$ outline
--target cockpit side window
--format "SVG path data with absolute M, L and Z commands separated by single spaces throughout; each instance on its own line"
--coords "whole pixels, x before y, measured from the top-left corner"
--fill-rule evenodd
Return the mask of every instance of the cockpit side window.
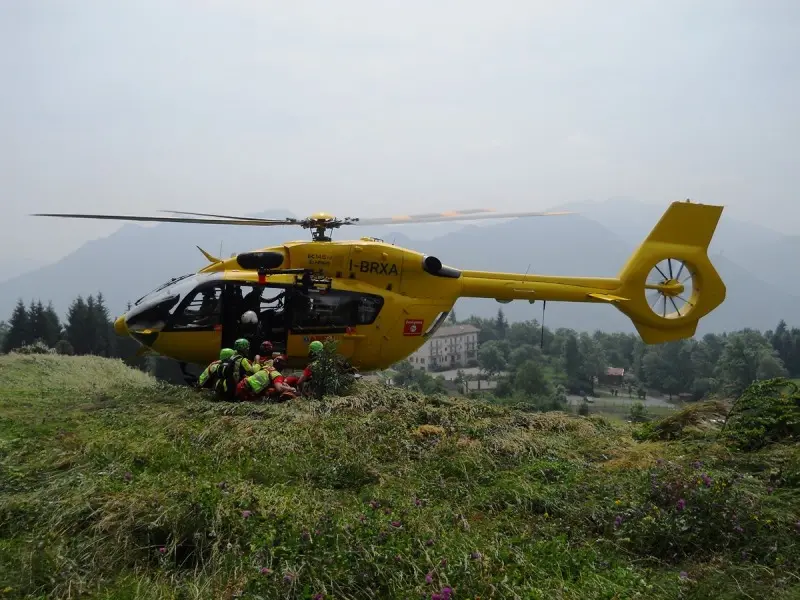
M 210 329 L 221 324 L 222 284 L 215 284 L 201 287 L 189 294 L 175 314 L 170 325 L 170 329 L 180 330 L 185 329 Z
M 313 289 L 306 292 L 295 291 L 291 298 L 292 314 L 292 328 L 301 331 L 309 331 L 317 329 L 342 329 L 353 326 L 370 324 L 375 321 L 383 305 L 383 297 L 375 295 L 358 293 L 340 290 L 330 290 L 325 293 Z
M 265 311 L 279 309 L 283 307 L 283 299 L 285 295 L 285 288 L 270 285 L 236 284 L 235 298 L 238 312 L 253 311 L 259 314 Z

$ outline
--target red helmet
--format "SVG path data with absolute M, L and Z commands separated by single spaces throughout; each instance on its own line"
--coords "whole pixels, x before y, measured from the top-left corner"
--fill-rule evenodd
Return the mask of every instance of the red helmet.
M 282 366 L 286 366 L 288 363 L 288 358 L 286 355 L 280 354 L 282 355 L 279 355 L 273 359 L 273 366 L 278 369 Z
M 259 354 L 263 355 L 270 354 L 271 354 L 273 350 L 273 346 L 271 342 L 269 341 L 265 341 L 263 342 L 262 342 L 259 348 Z

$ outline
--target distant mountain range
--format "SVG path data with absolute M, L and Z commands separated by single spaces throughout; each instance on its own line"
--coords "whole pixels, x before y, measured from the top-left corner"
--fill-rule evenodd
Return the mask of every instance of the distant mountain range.
M 340 229 L 334 234 L 341 239 L 371 235 L 405 247 L 438 256 L 444 263 L 461 268 L 568 275 L 615 276 L 630 254 L 653 227 L 666 206 L 656 206 L 623 199 L 576 204 L 554 208 L 574 210 L 581 214 L 547 219 L 523 218 L 486 225 L 419 225 Z M 74 297 L 103 291 L 112 314 L 117 315 L 130 303 L 173 276 L 193 272 L 206 264 L 196 245 L 218 255 L 222 239 L 224 255 L 307 237 L 307 232 L 284 227 L 270 228 L 168 224 L 145 227 L 128 223 L 107 238 L 91 241 L 61 260 L 0 283 L 0 319 L 8 319 L 18 298 L 52 300 L 57 311 L 63 315 Z M 698 334 L 750 327 L 772 329 L 782 317 L 791 325 L 800 325 L 800 236 L 789 236 L 723 216 L 711 248 L 712 259 L 728 289 L 727 301 L 699 324 Z M 635 331 L 626 317 L 608 305 L 549 303 L 544 320 L 549 327 L 565 326 L 580 330 Z M 458 316 L 493 316 L 501 306 L 510 321 L 543 317 L 541 304 L 522 302 L 501 305 L 491 300 L 462 299 L 454 307 Z M 257 216 L 288 217 L 286 213 L 269 212 Z
M 41 260 L 33 260 L 29 258 L 16 255 L 9 258 L 0 258 L 0 282 L 4 282 L 12 278 L 29 272 L 46 264 Z

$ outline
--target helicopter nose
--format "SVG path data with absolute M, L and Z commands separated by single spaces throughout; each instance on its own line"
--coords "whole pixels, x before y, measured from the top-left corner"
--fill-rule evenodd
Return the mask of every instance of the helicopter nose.
M 129 333 L 124 315 L 117 318 L 114 323 L 114 330 L 117 335 L 121 337 L 128 336 Z

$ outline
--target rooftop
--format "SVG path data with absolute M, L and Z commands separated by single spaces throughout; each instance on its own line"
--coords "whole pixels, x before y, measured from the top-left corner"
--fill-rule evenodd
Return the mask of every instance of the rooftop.
M 623 368 L 608 367 L 606 370 L 606 374 L 609 376 L 624 376 L 625 369 Z
M 478 328 L 472 325 L 464 324 L 466 325 L 461 325 L 445 326 L 441 327 L 433 334 L 433 338 L 447 337 L 479 332 Z

